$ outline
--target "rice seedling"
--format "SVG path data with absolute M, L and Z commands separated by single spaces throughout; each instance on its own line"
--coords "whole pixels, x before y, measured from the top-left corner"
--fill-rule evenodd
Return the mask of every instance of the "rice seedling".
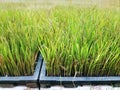
M 38 53 L 38 49 L 37 34 L 36 26 L 33 25 L 35 21 L 33 17 L 33 16 L 32 12 L 28 11 L 21 10 L 17 11 L 11 10 L 2 11 L 1 9 L 0 14 L 0 77 L 1 75 L 3 76 L 7 75 L 8 76 L 14 76 L 25 75 L 29 75 L 33 74 L 35 65 L 36 65 L 36 58 Z
M 120 12 L 116 10 L 109 10 L 93 8 L 80 8 L 71 6 L 69 7 L 57 7 L 49 9 L 25 10 L 21 9 L 15 10 L 17 9 L 10 9 L 0 10 L 0 76 L 5 76 L 5 75 L 9 76 L 30 75 L 34 72 L 35 62 L 36 57 L 39 50 L 40 50 L 46 64 L 47 74 L 52 75 L 60 76 L 58 75 L 67 76 L 112 76 L 112 75 L 116 76 L 120 75 L 120 32 L 120 17 L 119 19 Z
M 120 24 L 120 20 L 119 16 L 120 14 L 118 11 L 102 10 L 94 8 L 87 9 L 73 8 L 74 7 L 64 8 L 60 7 L 50 11 L 49 17 L 47 19 L 46 26 L 47 24 L 46 32 L 43 33 L 43 37 L 39 40 L 43 40 L 42 43 L 39 48 L 45 60 L 48 75 L 54 75 L 73 76 L 119 76 L 120 74 L 120 66 L 119 68 L 120 62 Z

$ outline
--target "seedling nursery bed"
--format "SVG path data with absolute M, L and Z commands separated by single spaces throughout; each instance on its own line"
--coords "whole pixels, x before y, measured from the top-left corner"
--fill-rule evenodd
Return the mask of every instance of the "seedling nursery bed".
M 33 88 L 38 87 L 38 81 L 39 73 L 41 68 L 42 62 L 42 56 L 39 54 L 37 58 L 36 63 L 34 74 L 30 76 L 4 76 L 6 77 L 2 76 L 2 78 L 0 75 L 0 86 L 5 87 L 11 87 L 20 85 L 24 85 L 32 88 L 35 87 Z
M 35 10 L 29 10 L 31 11 L 20 9 L 22 10 L 6 10 L 6 12 L 0 11 L 0 26 L 1 24 L 0 33 L 0 51 L 1 49 L 0 56 L 0 75 L 6 77 L 0 77 L 0 84 L 9 84 L 18 85 L 22 84 L 26 85 L 35 84 L 36 87 L 37 82 L 39 86 L 44 87 L 56 85 L 62 85 L 71 87 L 72 86 L 91 84 L 110 84 L 114 85 L 115 84 L 120 83 L 120 36 L 119 14 L 118 10 L 102 10 L 95 7 L 91 8 L 84 8 L 84 9 L 76 7 L 63 7 L 56 7 L 49 10 L 41 9 L 37 11 Z M 35 61 L 34 58 L 37 56 L 38 48 L 45 62 L 42 65 L 42 61 L 38 62 L 36 68 L 34 73 L 35 66 L 33 65 Z M 12 75 L 15 76 L 21 76 L 19 77 L 7 77 Z M 73 77 L 78 73 L 80 77 Z M 26 75 L 31 75 L 32 72 L 33 76 L 23 76 Z M 87 77 L 89 76 L 99 76 L 97 77 Z M 100 76 L 109 76 L 107 77 L 98 77 Z M 21 65 L 22 62 L 25 65 Z M 65 77 L 69 75 L 71 77 Z M 40 76 L 38 75 L 40 71 Z M 41 67 L 41 72 L 40 70 Z M 22 76 L 19 75 L 24 75 Z
M 94 77 L 95 76 L 90 77 L 86 76 L 88 77 L 82 76 L 84 77 L 68 77 L 64 76 L 66 77 L 62 76 L 47 76 L 46 73 L 46 66 L 44 62 L 42 64 L 41 71 L 39 79 L 40 87 L 50 87 L 56 85 L 61 85 L 65 87 L 77 87 L 78 85 L 82 86 L 83 85 L 108 85 L 119 86 L 120 84 L 120 76 L 107 76 L 107 77 L 105 76 L 101 77 L 103 76 L 97 77 L 96 76 Z

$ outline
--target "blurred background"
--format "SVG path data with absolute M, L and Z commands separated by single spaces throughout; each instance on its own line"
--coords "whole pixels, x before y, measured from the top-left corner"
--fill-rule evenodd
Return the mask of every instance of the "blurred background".
M 74 5 L 80 7 L 89 7 L 93 6 L 101 8 L 115 8 L 119 9 L 120 5 L 120 0 L 0 0 L 0 8 L 4 8 L 9 7 L 7 8 L 14 6 L 14 7 L 17 6 L 16 8 L 25 7 L 29 9 L 30 7 L 30 9 L 33 8 L 48 8 L 53 7 L 57 5 Z M 19 5 L 12 5 L 14 4 L 18 3 L 17 4 Z M 5 2 L 5 6 L 4 4 Z

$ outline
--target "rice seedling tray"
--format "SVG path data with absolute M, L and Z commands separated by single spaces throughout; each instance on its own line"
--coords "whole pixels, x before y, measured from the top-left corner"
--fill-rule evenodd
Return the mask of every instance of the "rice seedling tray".
M 77 87 L 78 85 L 82 86 L 83 85 L 109 85 L 116 86 L 120 86 L 120 76 L 107 76 L 107 77 L 105 76 L 101 77 L 103 76 L 99 77 L 93 77 L 95 76 L 90 77 L 86 76 L 88 77 L 83 76 L 85 77 L 68 77 L 64 76 L 66 77 L 62 76 L 47 76 L 46 73 L 46 67 L 44 61 L 42 64 L 41 71 L 40 75 L 39 80 L 40 87 L 50 87 L 56 85 L 61 85 L 65 87 Z
M 11 87 L 21 85 L 26 85 L 27 87 L 36 88 L 34 87 L 39 87 L 38 84 L 39 86 L 38 81 L 39 75 L 42 63 L 42 57 L 40 53 L 37 57 L 36 62 L 35 69 L 33 75 L 29 76 L 0 76 L 0 86 L 5 87 Z

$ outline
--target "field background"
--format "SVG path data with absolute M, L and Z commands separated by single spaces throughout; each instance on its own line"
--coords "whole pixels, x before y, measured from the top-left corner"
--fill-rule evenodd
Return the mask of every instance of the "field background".
M 0 0 L 0 9 L 11 8 L 16 8 L 14 7 L 19 8 L 24 8 L 24 7 L 28 9 L 32 9 L 43 8 L 49 8 L 53 7 L 57 5 L 74 5 L 80 7 L 88 7 L 95 6 L 101 8 L 108 8 L 112 9 L 110 8 L 120 9 L 120 0 Z

